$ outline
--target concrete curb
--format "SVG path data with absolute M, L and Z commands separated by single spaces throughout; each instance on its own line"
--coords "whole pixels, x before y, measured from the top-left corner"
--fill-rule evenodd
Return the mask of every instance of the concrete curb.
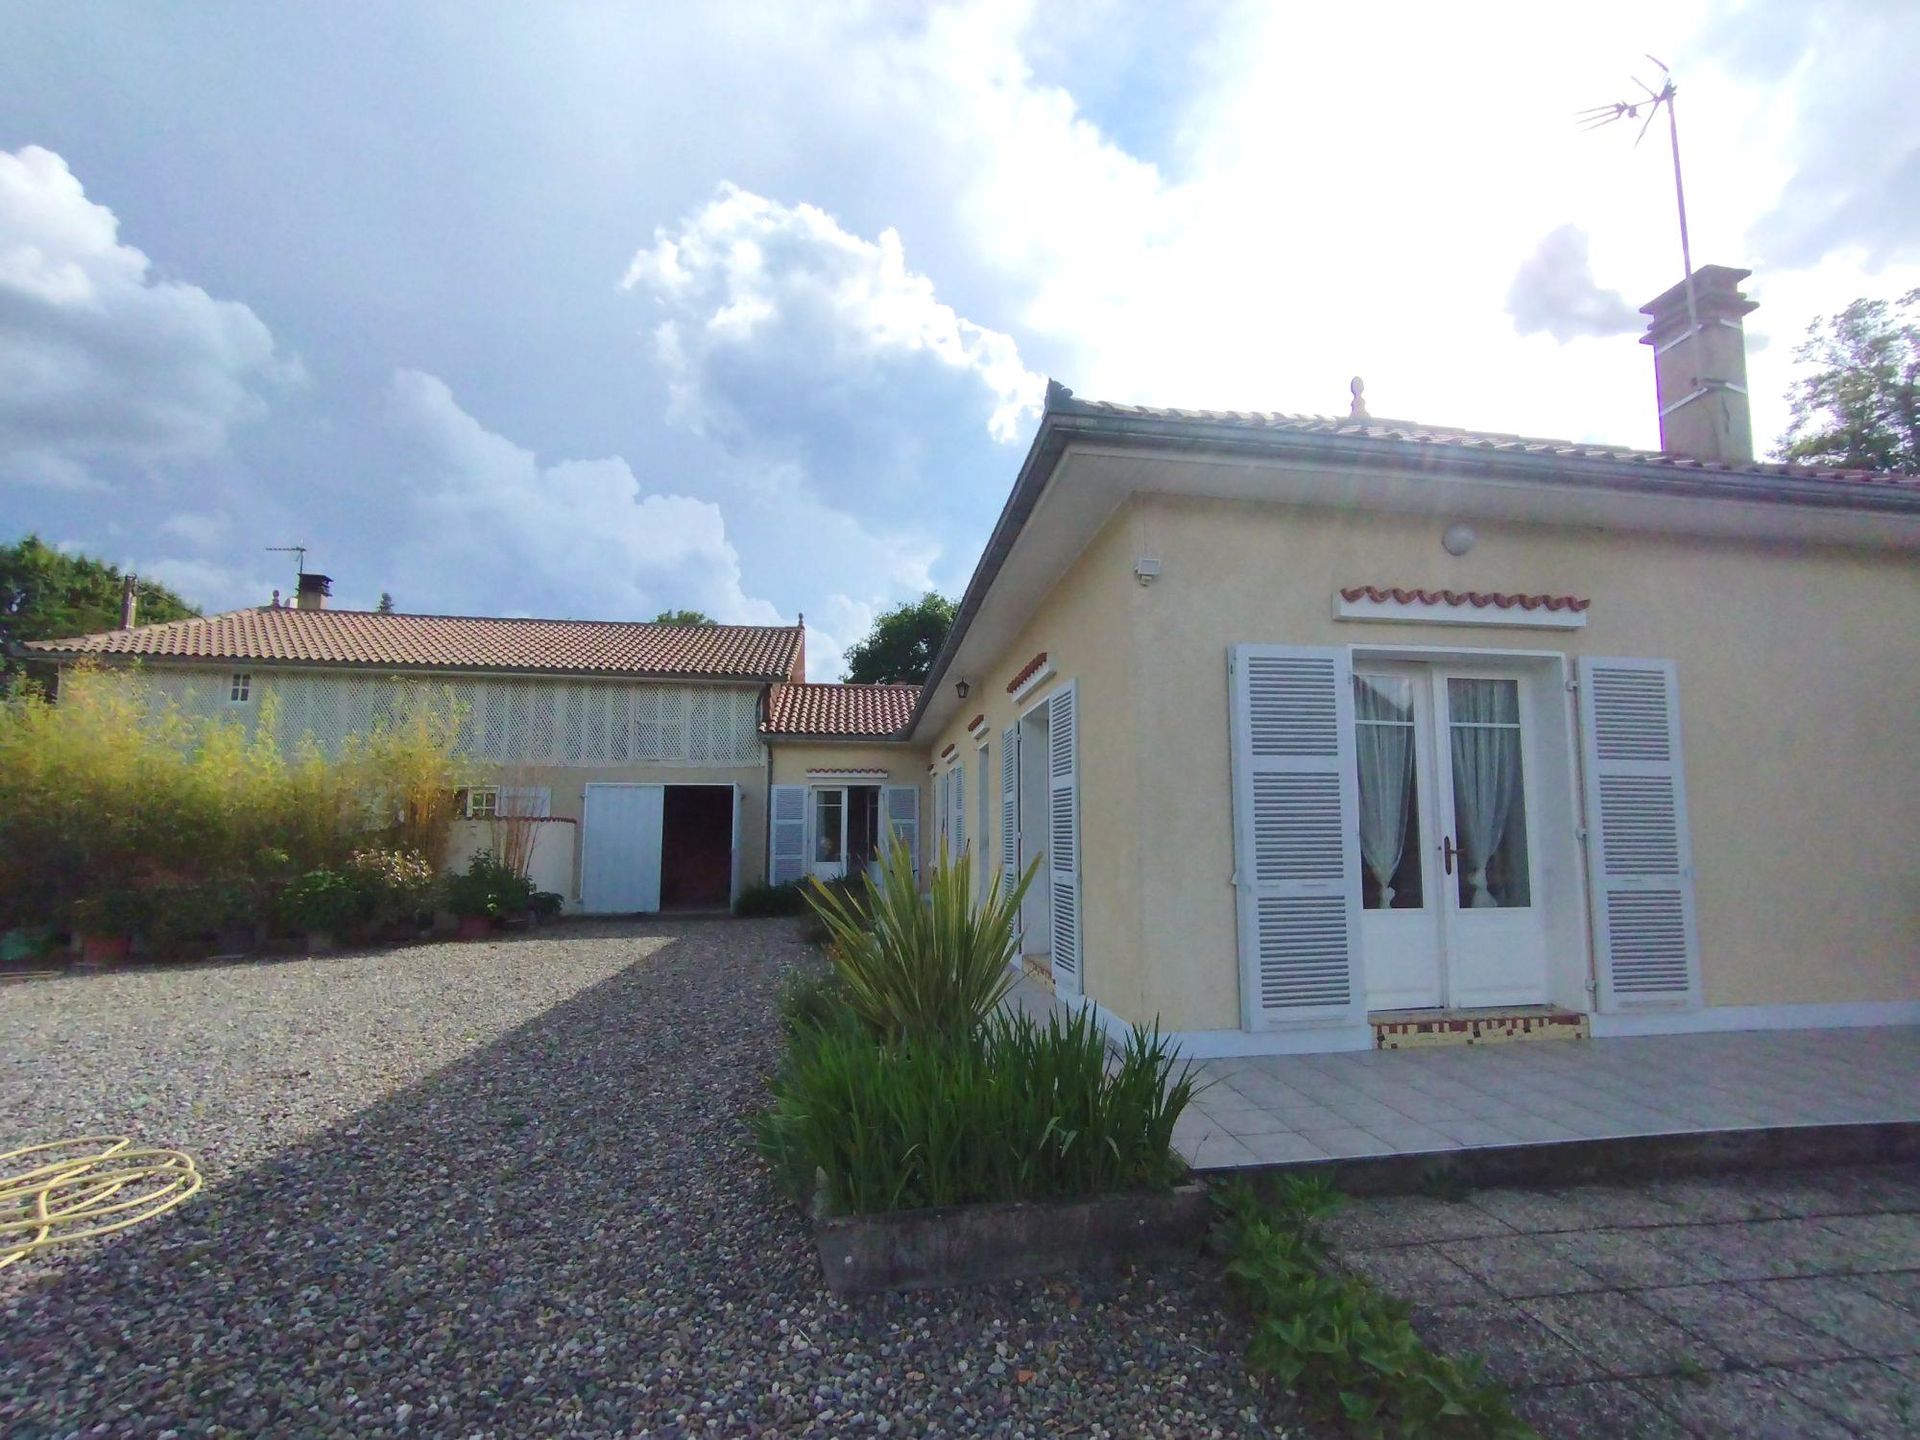
M 1212 1171 L 1211 1176 L 1312 1172 L 1327 1174 L 1343 1192 L 1356 1196 L 1412 1193 L 1442 1187 L 1550 1186 L 1733 1171 L 1920 1161 L 1920 1122 L 1867 1122 L 1687 1132 L 1481 1147 L 1467 1149 L 1245 1167 L 1236 1172 Z
M 1195 1255 L 1201 1247 L 1211 1220 L 1207 1184 L 1192 1180 L 1166 1193 L 1137 1192 L 1066 1201 L 997 1203 L 841 1216 L 822 1214 L 820 1190 L 816 1194 L 812 1224 L 827 1288 L 836 1295 L 961 1286 L 1139 1261 Z

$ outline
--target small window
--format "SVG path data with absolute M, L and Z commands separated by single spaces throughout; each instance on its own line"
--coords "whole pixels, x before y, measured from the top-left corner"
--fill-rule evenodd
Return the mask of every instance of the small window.
M 465 792 L 464 815 L 469 819 L 495 819 L 500 815 L 499 791 L 496 786 L 469 787 Z
M 250 701 L 251 681 L 250 672 L 232 672 L 230 679 L 230 688 L 229 697 L 230 703 L 239 704 Z

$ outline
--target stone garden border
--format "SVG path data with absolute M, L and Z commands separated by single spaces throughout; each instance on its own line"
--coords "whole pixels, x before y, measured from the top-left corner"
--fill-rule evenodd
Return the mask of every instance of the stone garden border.
M 1134 1192 L 1060 1201 L 1006 1202 L 851 1215 L 825 1214 L 822 1189 L 815 1191 L 813 1230 L 826 1284 L 835 1295 L 957 1286 L 1198 1254 L 1212 1220 L 1208 1185 L 1191 1179 L 1166 1193 Z

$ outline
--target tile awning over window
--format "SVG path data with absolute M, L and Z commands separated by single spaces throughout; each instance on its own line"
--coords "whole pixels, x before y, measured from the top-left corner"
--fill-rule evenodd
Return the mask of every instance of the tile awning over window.
M 1588 610 L 1591 600 L 1568 595 L 1440 590 L 1366 585 L 1343 588 L 1340 592 L 1342 599 L 1351 602 L 1367 600 L 1377 603 L 1416 604 L 1435 606 L 1536 610 L 1579 613 Z

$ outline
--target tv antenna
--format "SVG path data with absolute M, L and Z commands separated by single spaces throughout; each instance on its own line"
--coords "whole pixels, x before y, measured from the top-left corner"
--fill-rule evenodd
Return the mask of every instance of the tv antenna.
M 297 574 L 305 574 L 305 557 L 308 547 L 298 544 L 291 545 L 266 547 L 268 553 L 292 553 L 298 556 L 298 569 Z
M 1632 80 L 1643 91 L 1643 99 L 1618 101 L 1577 112 L 1576 120 L 1583 130 L 1594 130 L 1625 120 L 1644 118 L 1634 141 L 1636 149 L 1663 107 L 1668 118 L 1683 262 L 1683 280 L 1690 331 L 1697 335 L 1699 328 L 1695 299 L 1675 108 L 1677 86 L 1667 65 L 1649 53 L 1646 58 L 1659 68 L 1663 81 L 1657 89 L 1636 77 Z

